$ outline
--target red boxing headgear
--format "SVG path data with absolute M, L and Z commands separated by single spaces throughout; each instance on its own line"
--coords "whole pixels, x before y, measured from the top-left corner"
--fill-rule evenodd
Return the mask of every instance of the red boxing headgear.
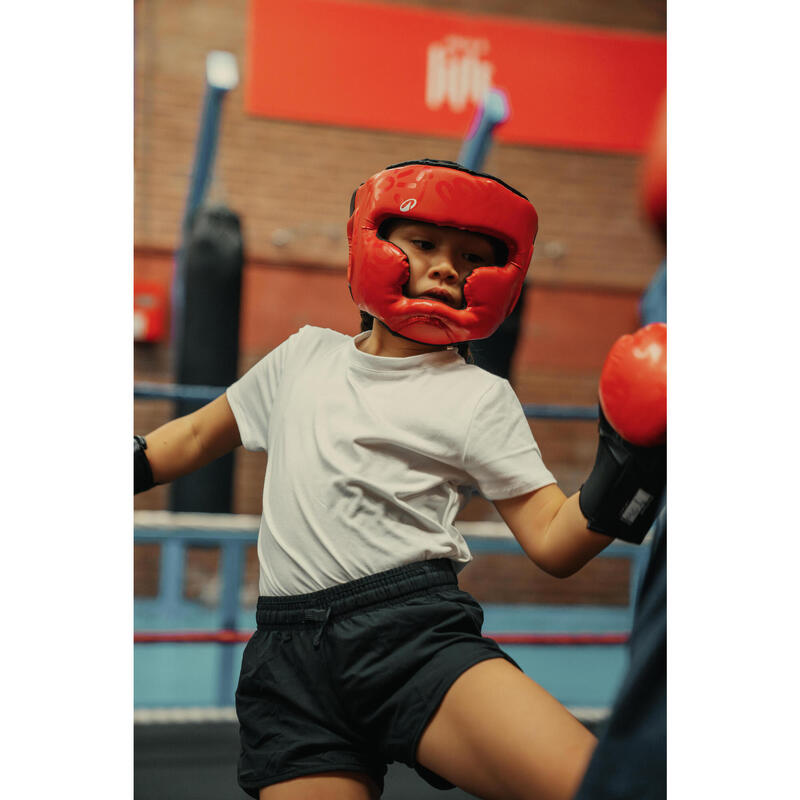
M 537 213 L 527 198 L 497 178 L 469 170 L 453 162 L 421 160 L 392 165 L 370 178 L 355 191 L 347 227 L 349 255 L 347 276 L 352 297 L 357 306 L 380 320 L 394 333 L 419 342 L 444 345 L 485 338 L 491 335 L 511 312 L 518 299 L 531 258 L 538 225 Z M 463 288 L 465 308 L 455 309 L 429 298 L 408 298 L 402 292 L 409 278 L 408 258 L 397 246 L 379 237 L 379 227 L 387 218 L 403 218 L 466 230 L 496 238 L 508 248 L 506 264 L 477 267 L 470 273 Z

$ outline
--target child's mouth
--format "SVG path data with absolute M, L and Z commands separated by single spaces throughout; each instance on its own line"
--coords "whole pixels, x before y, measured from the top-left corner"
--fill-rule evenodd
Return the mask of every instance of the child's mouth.
M 451 307 L 455 308 L 459 307 L 459 300 L 445 290 L 437 290 L 433 289 L 423 293 L 420 297 L 436 300 L 442 302 Z

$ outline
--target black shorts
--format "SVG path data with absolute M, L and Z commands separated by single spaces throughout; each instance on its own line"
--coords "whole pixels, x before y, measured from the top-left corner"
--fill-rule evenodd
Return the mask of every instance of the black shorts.
M 415 763 L 418 741 L 451 685 L 463 672 L 481 661 L 501 657 L 515 663 L 494 641 L 482 637 L 483 611 L 470 595 L 459 590 L 451 561 L 444 559 L 412 564 L 318 592 L 292 597 L 260 597 L 257 609 L 257 630 L 245 648 L 236 698 L 242 748 L 238 772 L 239 785 L 254 798 L 262 787 L 301 776 L 330 771 L 355 771 L 368 774 L 382 790 L 387 764 L 397 760 L 416 769 L 430 784 L 444 789 L 452 785 Z

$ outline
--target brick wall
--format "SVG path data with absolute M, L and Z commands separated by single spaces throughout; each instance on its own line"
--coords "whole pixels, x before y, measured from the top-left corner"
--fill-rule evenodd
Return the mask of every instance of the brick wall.
M 537 21 L 546 21 L 634 30 L 663 34 L 666 29 L 666 0 L 608 0 L 601 2 L 594 0 L 423 0 L 412 4 L 443 10 L 470 13 L 491 14 Z M 410 5 L 409 0 L 382 0 L 389 4 Z
M 350 192 L 369 174 L 392 162 L 415 157 L 456 158 L 461 142 L 451 139 L 374 132 L 251 118 L 244 113 L 241 86 L 226 98 L 212 199 L 222 199 L 241 215 L 247 252 L 241 326 L 240 373 L 306 321 L 355 333 L 358 318 L 343 282 L 346 251 L 344 228 Z M 602 358 L 615 337 L 637 326 L 637 298 L 663 258 L 660 244 L 639 216 L 635 196 L 637 158 L 507 145 L 495 145 L 484 167 L 527 193 L 539 211 L 540 223 L 522 339 L 516 356 L 514 382 L 522 402 L 593 403 Z M 234 52 L 242 69 L 245 62 L 246 0 L 136 0 L 135 13 L 135 274 L 168 284 L 189 180 L 202 101 L 204 57 L 211 48 Z M 490 2 L 486 0 L 428 0 L 419 6 L 662 33 L 666 30 L 666 3 L 661 0 L 559 0 Z M 567 492 L 575 490 L 594 460 L 594 425 L 578 422 L 536 422 L 533 427 L 546 459 Z M 235 512 L 259 513 L 264 458 L 240 451 L 236 457 Z M 135 379 L 171 380 L 171 355 L 167 345 L 136 345 Z M 136 401 L 134 429 L 148 431 L 171 417 L 171 403 Z M 164 508 L 167 489 L 159 488 L 135 499 L 136 508 Z M 492 508 L 475 501 L 465 512 L 474 519 L 492 515 Z M 289 232 L 289 243 L 278 246 L 275 232 Z
M 417 156 L 456 158 L 460 144 L 457 140 L 308 125 L 246 116 L 241 85 L 226 97 L 213 195 L 224 199 L 243 216 L 249 257 L 270 262 L 321 265 L 341 268 L 346 257 L 344 222 L 349 195 L 360 180 L 389 163 Z M 135 246 L 174 249 L 188 184 L 203 93 L 203 66 L 206 53 L 213 48 L 232 51 L 243 68 L 245 61 L 246 0 L 139 0 L 135 7 L 136 42 L 135 121 Z M 658 244 L 640 220 L 635 205 L 636 158 L 560 151 L 502 144 L 493 148 L 485 167 L 529 195 L 540 212 L 541 226 L 534 263 L 534 277 L 544 283 L 640 289 L 647 281 L 660 257 Z M 538 3 L 439 0 L 422 5 L 618 27 L 664 30 L 665 15 L 663 2 L 568 2 L 561 0 Z M 293 238 L 280 248 L 272 242 L 276 230 L 289 231 Z

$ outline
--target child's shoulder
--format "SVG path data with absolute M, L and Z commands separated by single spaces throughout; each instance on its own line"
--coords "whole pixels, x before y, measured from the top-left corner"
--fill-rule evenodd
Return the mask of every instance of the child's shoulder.
M 465 362 L 462 358 L 453 365 L 457 370 L 470 381 L 486 388 L 497 387 L 506 385 L 510 386 L 509 381 L 490 372 L 470 362 Z
M 353 339 L 352 337 L 335 330 L 327 328 L 310 325 L 304 325 L 294 335 L 298 340 L 306 344 L 340 344 L 345 341 Z
M 470 396 L 475 399 L 501 397 L 507 395 L 516 396 L 509 381 L 477 366 L 460 359 L 449 366 L 449 369 L 445 371 L 446 379 L 455 387 L 457 392 L 465 399 Z
M 304 325 L 299 329 L 299 333 L 303 333 L 308 336 L 314 336 L 327 339 L 340 341 L 353 338 L 351 336 L 329 328 L 311 325 Z
M 302 354 L 306 356 L 318 352 L 327 351 L 340 346 L 347 341 L 351 341 L 352 337 L 334 330 L 310 325 L 305 325 L 287 339 L 284 344 L 288 345 L 288 352 L 294 355 Z

